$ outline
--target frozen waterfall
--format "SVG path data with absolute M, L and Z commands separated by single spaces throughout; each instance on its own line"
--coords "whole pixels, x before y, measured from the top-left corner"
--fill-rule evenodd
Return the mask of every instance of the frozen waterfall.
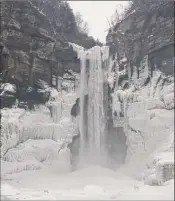
M 104 150 L 106 119 L 105 113 L 104 88 L 104 80 L 107 80 L 107 76 L 105 65 L 108 65 L 109 52 L 109 48 L 106 46 L 101 47 L 97 46 L 87 50 L 83 48 L 79 47 L 75 44 L 70 44 L 77 53 L 81 63 L 80 91 L 80 124 L 79 128 L 80 132 L 80 165 L 83 164 L 101 163 L 104 156 Z M 88 94 L 88 99 L 87 114 L 85 113 L 85 95 Z M 85 116 L 87 115 L 87 121 L 85 123 Z M 89 63 L 89 65 L 86 64 Z
M 82 160 L 82 158 L 85 152 L 85 145 L 86 141 L 85 134 L 86 134 L 85 127 L 84 110 L 85 103 L 84 98 L 85 93 L 87 90 L 87 83 L 86 66 L 86 54 L 83 50 L 81 56 L 80 54 L 81 68 L 80 85 L 80 135 L 81 133 L 80 138 L 81 143 L 80 148 L 80 160 Z
M 90 157 L 94 156 L 94 160 L 99 163 L 101 159 L 100 155 L 102 155 L 104 142 L 105 128 L 106 122 L 104 108 L 104 88 L 103 90 L 104 84 L 104 77 L 105 75 L 103 69 L 103 62 L 109 57 L 106 57 L 106 56 L 108 52 L 108 47 L 104 48 L 105 47 L 101 48 L 97 46 L 94 47 L 88 51 L 89 67 L 88 91 L 88 101 L 89 99 L 88 106 L 88 131 L 89 145 L 89 149 L 88 151 L 90 155 Z

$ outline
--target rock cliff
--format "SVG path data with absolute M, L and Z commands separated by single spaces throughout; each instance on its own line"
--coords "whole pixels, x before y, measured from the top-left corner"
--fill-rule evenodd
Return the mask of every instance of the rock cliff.
M 111 46 L 112 53 L 117 52 L 118 62 L 120 59 L 119 65 L 122 71 L 127 60 L 127 64 L 131 67 L 131 71 L 130 73 L 132 76 L 135 66 L 137 70 L 137 77 L 142 76 L 139 74 L 142 74 L 141 63 L 145 56 L 148 55 L 149 69 L 150 74 L 156 67 L 168 75 L 173 75 L 173 61 L 174 39 L 174 1 L 154 1 L 151 0 L 147 1 L 134 1 L 122 20 L 117 22 L 109 31 L 106 40 L 108 45 Z
M 80 68 L 79 61 L 75 52 L 69 46 L 68 42 L 74 42 L 82 44 L 85 48 L 89 48 L 95 45 L 96 43 L 94 39 L 78 31 L 74 14 L 69 5 L 66 1 L 52 0 L 41 0 L 35 1 L 28 0 L 24 1 L 1 1 L 1 35 L 0 39 L 1 61 L 0 59 L 1 67 L 1 82 L 15 84 L 19 93 L 16 94 L 16 98 L 23 100 L 23 96 L 27 91 L 31 91 L 29 87 L 33 88 L 32 93 L 39 93 L 35 90 L 42 87 L 37 82 L 44 81 L 52 87 L 58 87 L 59 77 L 63 78 L 64 73 L 80 72 Z M 0 98 L 7 102 L 8 98 L 4 96 Z M 49 99 L 44 97 L 44 101 Z M 30 92 L 30 96 L 34 97 Z M 39 94 L 40 98 L 43 95 Z M 74 79 L 73 74 L 72 77 Z

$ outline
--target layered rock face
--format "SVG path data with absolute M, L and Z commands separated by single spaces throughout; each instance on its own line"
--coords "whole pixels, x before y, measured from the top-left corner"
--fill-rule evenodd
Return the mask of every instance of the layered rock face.
M 87 35 L 80 38 L 83 34 L 78 32 L 75 18 L 73 13 L 67 2 L 56 0 L 45 0 L 33 1 L 28 0 L 24 1 L 1 1 L 1 36 L 0 40 L 1 70 L 1 83 L 10 83 L 16 85 L 16 96 L 13 97 L 23 101 L 29 100 L 32 96 L 33 102 L 39 102 L 39 103 L 48 101 L 49 97 L 47 93 L 43 94 L 37 90 L 43 88 L 42 80 L 51 87 L 61 88 L 60 83 L 64 79 L 70 81 L 75 82 L 75 78 L 74 73 L 80 73 L 80 63 L 76 54 L 70 46 L 68 42 L 73 42 L 75 41 L 80 43 L 84 40 L 88 38 L 89 44 L 84 43 L 87 48 L 95 45 L 95 42 L 93 38 L 89 38 Z M 8 101 L 9 97 L 1 96 L 3 107 L 9 106 L 15 102 L 13 101 Z M 65 77 L 65 74 L 69 74 L 69 78 Z M 9 102 L 10 103 L 4 106 L 5 102 Z M 1 88 L 1 93 L 3 93 L 3 88 Z
M 60 53 L 64 54 L 64 47 L 68 51 L 66 60 L 70 60 L 74 61 L 76 59 L 76 55 L 72 51 L 72 56 L 66 42 L 66 33 L 76 34 L 76 27 L 73 14 L 66 2 L 46 0 L 42 1 L 4 1 L 1 3 L 2 15 L 2 26 L 1 41 L 2 57 L 1 55 L 2 63 L 2 77 L 3 81 L 8 82 L 12 79 L 29 86 L 34 86 L 39 78 L 52 85 L 52 75 L 62 75 L 63 71 L 63 57 Z M 70 67 L 73 69 L 78 70 L 77 62 L 76 65 Z
M 119 61 L 126 57 L 131 68 L 131 74 L 134 70 L 134 66 L 138 67 L 137 68 L 137 77 L 139 77 L 142 72 L 141 63 L 145 56 L 148 55 L 149 65 L 150 71 L 158 68 L 169 76 L 173 73 L 173 67 L 174 33 L 174 1 L 155 1 L 149 0 L 147 1 L 134 1 L 133 4 L 126 15 L 124 19 L 119 22 L 108 32 L 107 38 L 107 44 L 110 45 L 113 52 L 117 52 Z M 123 65 L 121 61 L 120 67 L 123 68 Z

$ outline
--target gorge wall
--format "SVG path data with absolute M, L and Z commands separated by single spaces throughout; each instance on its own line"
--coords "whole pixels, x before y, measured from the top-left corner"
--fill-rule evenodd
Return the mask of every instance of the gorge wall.
M 78 31 L 74 14 L 69 5 L 66 1 L 48 0 L 33 1 L 27 0 L 25 1 L 1 1 L 1 36 L 0 40 L 1 60 L 0 59 L 1 67 L 1 82 L 14 84 L 17 88 L 16 98 L 24 100 L 24 96 L 26 96 L 27 88 L 32 87 L 34 92 L 29 95 L 25 99 L 29 99 L 29 96 L 34 98 L 34 95 L 42 97 L 43 101 L 49 100 L 47 96 L 43 98 L 44 95 L 35 90 L 34 89 L 41 88 L 41 81 L 45 81 L 49 86 L 58 88 L 59 83 L 60 81 L 66 73 L 72 74 L 71 78 L 74 82 L 75 77 L 72 72 L 80 73 L 80 65 L 76 54 L 67 42 L 74 42 L 78 43 L 86 48 L 90 48 L 96 44 L 95 40 L 87 35 Z M 14 99 L 5 97 L 5 93 L 2 98 L 2 104 L 8 105 L 7 102 L 14 103 Z
M 128 15 L 114 26 L 110 30 L 107 37 L 107 43 L 111 48 L 111 66 L 109 69 L 109 80 L 111 84 L 112 91 L 113 127 L 122 128 L 126 137 L 127 151 L 125 162 L 127 168 L 127 172 L 134 171 L 140 179 L 145 179 L 145 183 L 152 184 L 153 180 L 155 181 L 159 174 L 156 170 L 156 165 L 161 164 L 163 168 L 165 164 L 174 164 L 174 135 L 173 137 L 174 129 L 174 66 L 174 31 L 173 27 L 174 19 L 174 1 L 134 1 L 132 5 L 128 11 Z
M 146 55 L 148 56 L 149 68 L 149 73 L 157 68 L 158 68 L 162 71 L 168 75 L 173 75 L 173 67 L 174 43 L 174 1 L 161 1 L 157 2 L 151 0 L 147 1 L 133 1 L 133 3 L 126 13 L 124 18 L 118 22 L 110 29 L 106 38 L 107 42 L 107 45 L 111 46 L 111 52 L 117 52 L 118 56 L 118 60 L 122 61 L 119 63 L 121 70 L 124 68 L 125 59 L 121 60 L 126 57 L 128 62 L 127 62 L 131 69 L 131 75 L 133 73 L 135 66 L 137 70 L 137 77 L 141 76 L 142 72 L 141 66 L 141 62 Z
M 63 68 L 61 58 L 57 58 L 56 51 L 66 47 L 66 33 L 71 31 L 76 32 L 76 26 L 73 22 L 73 14 L 68 6 L 65 2 L 53 1 L 25 1 L 21 2 L 19 1 L 15 2 L 11 1 L 4 1 L 1 3 L 2 15 L 2 27 L 1 38 L 2 60 L 6 60 L 2 63 L 3 65 L 2 74 L 4 81 L 8 81 L 13 78 L 14 79 L 20 81 L 29 86 L 33 86 L 37 80 L 37 78 L 41 78 L 51 84 L 52 75 L 57 75 L 63 73 Z M 60 72 L 51 72 L 55 70 Z M 66 14 L 62 13 L 67 10 Z M 72 16 L 67 16 L 72 14 Z

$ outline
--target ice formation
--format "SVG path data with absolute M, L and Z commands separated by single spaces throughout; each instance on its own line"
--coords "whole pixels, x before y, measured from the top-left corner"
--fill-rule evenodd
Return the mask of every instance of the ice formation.
M 102 153 L 104 143 L 106 119 L 105 118 L 103 94 L 104 88 L 104 80 L 107 79 L 103 69 L 105 69 L 104 65 L 108 65 L 109 51 L 109 47 L 105 46 L 102 47 L 96 46 L 90 49 L 86 50 L 74 44 L 70 44 L 77 53 L 81 63 L 80 91 L 80 141 L 81 139 L 80 146 L 80 163 L 86 163 L 85 161 L 81 161 L 83 157 L 87 161 L 86 157 L 90 157 L 88 162 L 94 162 L 100 160 L 100 156 Z M 84 107 L 85 102 L 84 97 L 87 92 L 88 94 L 88 103 L 87 122 L 85 122 L 85 111 Z M 89 66 L 85 65 L 87 60 L 89 60 Z M 84 124 L 88 125 L 87 131 Z M 87 137 L 86 135 L 87 132 Z
M 89 152 L 92 157 L 92 155 L 96 156 L 94 160 L 100 160 L 102 155 L 103 155 L 103 148 L 104 144 L 106 119 L 105 120 L 104 101 L 104 73 L 102 68 L 103 62 L 105 62 L 108 58 L 109 49 L 106 47 L 101 48 L 97 46 L 95 46 L 95 47 L 89 50 L 89 54 L 88 55 L 90 63 L 89 65 L 89 69 L 88 90 L 88 128 L 89 148 Z
M 88 92 L 88 135 L 87 133 L 89 149 L 88 151 L 97 161 L 97 156 L 102 149 L 102 141 L 104 133 L 104 127 L 100 125 L 105 125 L 103 96 L 104 94 L 103 86 L 101 84 L 107 77 L 107 82 L 109 83 L 111 88 L 113 88 L 116 81 L 114 92 L 112 95 L 112 99 L 113 115 L 115 111 L 117 115 L 113 116 L 114 126 L 123 126 L 127 139 L 128 151 L 127 149 L 126 163 L 131 171 L 143 170 L 149 157 L 151 161 L 156 153 L 167 151 L 171 154 L 172 144 L 174 139 L 172 134 L 174 130 L 173 122 L 174 116 L 173 117 L 174 101 L 174 91 L 173 89 L 174 85 L 171 77 L 168 78 L 169 82 L 164 81 L 167 79 L 160 71 L 154 71 L 149 84 L 145 86 L 144 81 L 148 76 L 148 67 L 147 58 L 146 56 L 141 64 L 141 79 L 137 79 L 133 73 L 132 78 L 129 74 L 129 88 L 123 90 L 121 86 L 118 86 L 118 81 L 119 77 L 127 73 L 125 68 L 123 71 L 119 71 L 119 67 L 116 62 L 117 55 L 115 55 L 115 59 L 108 55 L 107 51 L 105 59 L 101 57 L 100 51 L 106 50 L 108 49 L 103 46 L 103 50 L 99 47 L 95 47 L 89 50 L 85 50 L 75 45 L 74 50 L 78 51 L 79 58 L 84 61 L 81 71 L 81 78 L 80 107 L 80 115 L 81 145 L 85 148 L 84 141 L 85 137 L 84 116 L 84 96 L 85 92 Z M 85 70 L 85 60 L 89 59 L 89 66 L 88 70 Z M 107 61 L 106 65 L 108 65 L 108 70 L 102 69 L 101 66 L 104 66 L 104 61 Z M 138 164 L 138 158 L 144 158 L 144 162 L 142 164 Z M 151 170 L 155 172 L 155 166 L 153 166 Z M 88 73 L 88 84 L 86 83 Z M 84 158 L 88 159 L 84 154 Z
M 43 168 L 43 164 L 52 164 L 54 161 L 61 160 L 57 166 L 61 166 L 61 161 L 67 160 L 67 164 L 64 163 L 65 167 L 69 167 L 70 159 L 70 153 L 67 151 L 65 156 L 60 159 L 60 155 L 64 149 L 65 152 L 67 144 L 71 142 L 72 138 L 77 132 L 77 127 L 76 123 L 72 122 L 70 112 L 72 105 L 76 98 L 76 94 L 72 91 L 68 94 L 66 91 L 60 92 L 54 89 L 49 89 L 51 92 L 51 97 L 49 102 L 45 105 L 40 105 L 35 107 L 33 111 L 30 111 L 17 108 L 13 108 L 11 109 L 5 108 L 1 110 L 2 119 L 1 142 L 1 156 L 2 160 L 9 164 L 15 164 L 6 170 L 3 164 L 3 169 L 2 173 L 5 174 L 26 170 L 30 170 L 39 168 Z M 60 107 L 59 103 L 62 103 L 62 110 L 59 109 Z M 3 173 L 4 169 L 6 171 Z
M 2 165 L 2 175 L 6 176 L 13 173 L 25 170 L 34 170 L 41 169 L 45 166 L 56 163 L 57 168 L 61 167 L 65 169 L 70 167 L 70 152 L 65 146 L 72 141 L 72 136 L 77 134 L 79 128 L 81 144 L 80 155 L 80 166 L 92 163 L 100 163 L 105 154 L 103 149 L 104 142 L 106 117 L 105 114 L 105 95 L 104 82 L 109 83 L 111 88 L 120 76 L 126 74 L 126 69 L 120 71 L 116 64 L 115 74 L 113 68 L 115 60 L 110 57 L 108 47 L 94 47 L 87 50 L 75 44 L 70 44 L 76 52 L 81 62 L 81 70 L 79 94 L 76 94 L 75 87 L 66 80 L 62 80 L 61 84 L 66 90 L 57 90 L 46 86 L 45 91 L 51 92 L 51 96 L 49 102 L 45 105 L 41 105 L 34 108 L 34 111 L 26 111 L 17 108 L 7 109 L 2 109 L 1 153 Z M 137 79 L 133 80 L 133 75 L 128 89 L 124 89 L 120 86 L 116 85 L 112 98 L 112 111 L 117 113 L 117 118 L 113 116 L 114 127 L 120 126 L 124 127 L 128 148 L 127 150 L 126 163 L 122 168 L 126 168 L 126 172 L 136 172 L 137 176 L 140 180 L 145 179 L 145 184 L 151 185 L 158 180 L 161 182 L 165 180 L 162 177 L 160 169 L 167 164 L 173 165 L 174 139 L 174 84 L 171 77 L 165 77 L 161 72 L 155 71 L 149 83 L 145 86 L 142 80 Z M 70 114 L 71 106 L 79 96 L 80 98 L 80 115 L 72 121 Z M 15 92 L 15 88 L 9 85 L 7 91 Z M 85 105 L 85 95 L 88 95 L 88 106 Z M 87 107 L 87 119 L 85 118 L 86 114 L 85 107 Z M 91 191 L 90 187 L 84 190 Z M 87 59 L 89 62 L 89 67 L 87 64 Z
M 143 81 L 136 80 L 132 82 L 129 88 L 124 90 L 118 90 L 113 93 L 113 114 L 115 110 L 119 115 L 121 111 L 124 115 L 125 133 L 127 137 L 127 141 L 128 147 L 126 161 L 127 170 L 139 173 L 139 171 L 143 173 L 142 179 L 145 178 L 145 184 L 150 184 L 150 182 L 155 182 L 155 178 L 158 179 L 155 172 L 159 160 L 158 153 L 167 153 L 166 156 L 162 156 L 162 163 L 164 164 L 168 156 L 172 155 L 174 148 L 173 141 L 174 143 L 174 135 L 173 137 L 174 129 L 174 95 L 173 86 L 174 88 L 173 78 L 165 78 L 165 77 L 162 73 L 157 71 L 153 73 L 150 83 L 146 86 L 143 85 Z M 121 120 L 120 121 L 120 114 L 118 117 L 119 120 L 114 121 L 114 125 L 117 126 Z M 173 157 L 169 157 L 171 158 L 170 163 L 174 163 Z M 142 163 L 138 162 L 141 158 L 144 159 Z M 144 168 L 147 164 L 149 168 Z M 165 82 L 167 79 L 170 81 Z

